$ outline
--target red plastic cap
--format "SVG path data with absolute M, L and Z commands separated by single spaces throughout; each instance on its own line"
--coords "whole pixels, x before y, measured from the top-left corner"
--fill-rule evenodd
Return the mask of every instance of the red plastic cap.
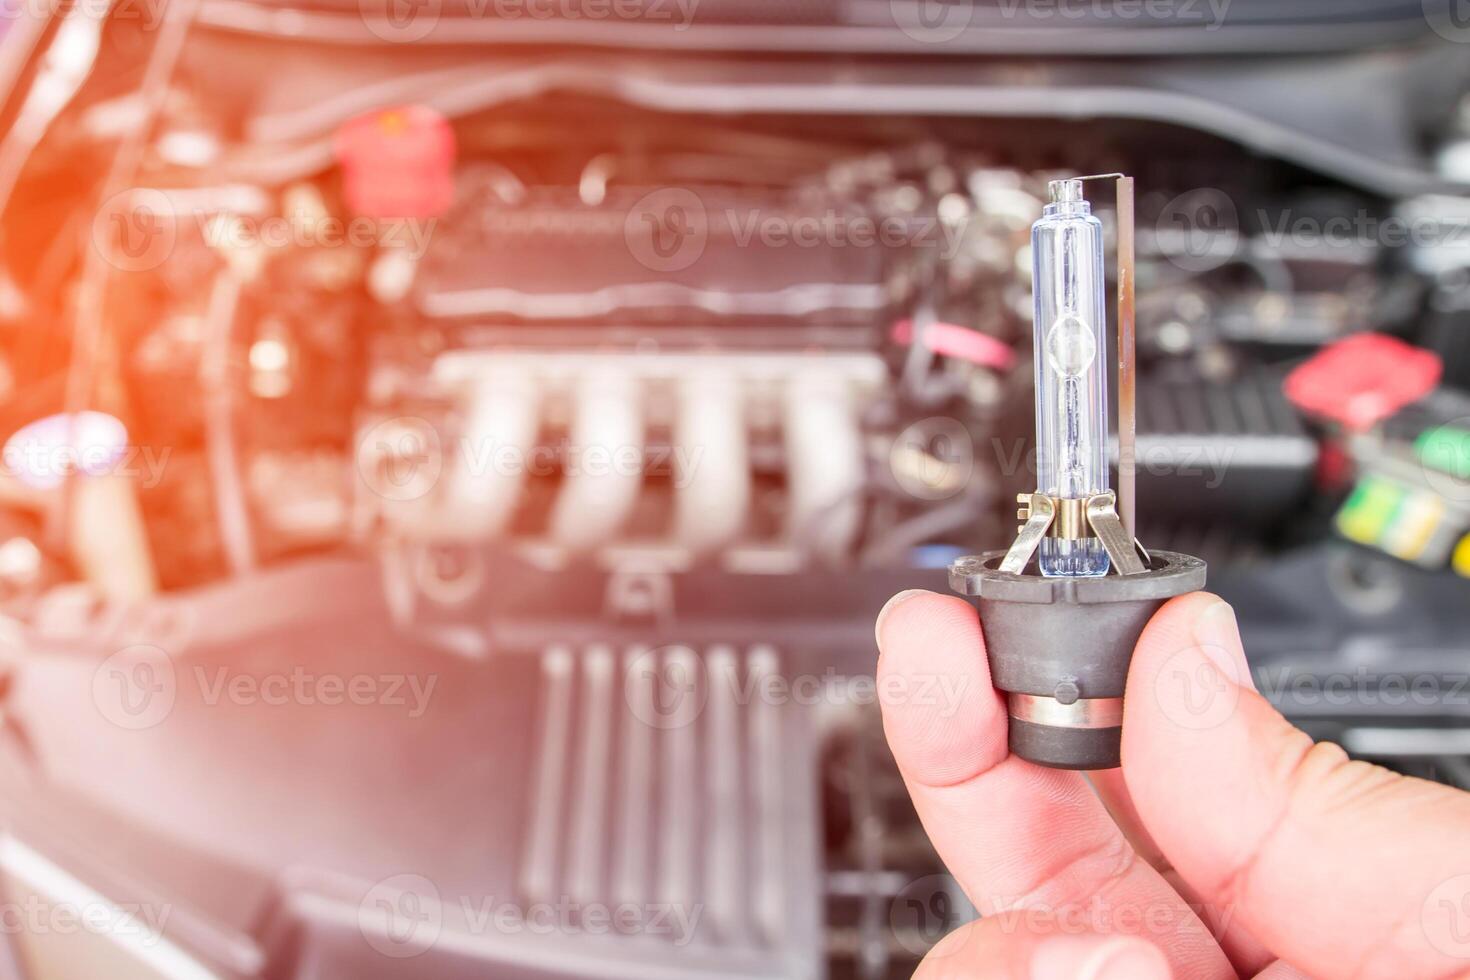
M 1443 370 L 1440 356 L 1384 334 L 1360 333 L 1330 345 L 1293 370 L 1285 379 L 1285 395 L 1303 411 L 1340 422 L 1353 431 L 1362 431 L 1430 393 L 1437 386 Z
M 446 117 L 426 106 L 415 105 L 373 112 L 351 119 L 339 128 L 335 141 L 336 154 L 344 172 L 346 201 L 352 213 L 377 218 L 427 218 L 442 215 L 453 203 L 454 189 L 455 136 Z

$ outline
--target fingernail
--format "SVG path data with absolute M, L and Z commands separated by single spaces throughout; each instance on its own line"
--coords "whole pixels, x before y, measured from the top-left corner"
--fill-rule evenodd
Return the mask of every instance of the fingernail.
M 904 601 L 917 595 L 924 594 L 927 590 L 917 589 L 909 589 L 896 594 L 887 601 L 880 611 L 875 622 L 875 637 L 881 649 L 881 640 L 883 625 L 887 617 Z
M 1252 690 L 1256 689 L 1244 653 L 1233 608 L 1222 599 L 1217 598 L 1201 613 L 1195 622 L 1192 631 L 1195 640 L 1207 658 L 1229 679 L 1239 686 Z
M 1032 956 L 1030 968 L 1030 980 L 1169 980 L 1170 972 L 1166 958 L 1158 948 L 1138 937 L 1120 936 L 1108 939 L 1092 936 L 1074 936 L 1050 939 L 1040 945 Z
M 1132 938 L 1120 938 L 1111 941 L 1094 954 L 1094 962 L 1085 964 L 1079 975 L 1083 980 L 1168 980 L 1170 972 L 1167 960 L 1158 948 L 1143 940 Z

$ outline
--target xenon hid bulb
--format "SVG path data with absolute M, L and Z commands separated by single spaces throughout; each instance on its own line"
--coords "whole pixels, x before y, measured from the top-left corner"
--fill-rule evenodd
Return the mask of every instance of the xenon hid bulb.
M 956 558 L 949 567 L 952 588 L 976 600 L 993 685 L 1006 696 L 1009 752 L 1037 764 L 1076 771 L 1120 766 L 1125 689 L 1132 655 L 1145 626 L 1169 598 L 1205 587 L 1207 567 L 1199 558 L 1163 550 L 1146 551 L 1133 537 L 1134 347 L 1134 181 L 1124 173 L 1052 181 L 1049 201 L 1032 234 L 1038 489 L 1017 496 L 1021 526 L 1009 548 Z M 1114 359 L 1107 352 L 1101 225 L 1082 196 L 1083 181 L 1113 179 L 1117 196 L 1117 322 L 1119 495 L 1110 490 L 1107 380 Z
M 1051 200 L 1032 229 L 1036 424 L 1038 491 L 1057 499 L 1059 515 L 1072 500 L 1071 513 L 1082 514 L 1086 498 L 1109 489 L 1105 280 L 1103 262 L 1102 226 L 1082 194 L 1082 181 L 1071 179 L 1050 182 Z M 1102 576 L 1109 570 L 1108 554 L 1084 521 L 1061 524 L 1039 544 L 1038 559 L 1043 576 Z

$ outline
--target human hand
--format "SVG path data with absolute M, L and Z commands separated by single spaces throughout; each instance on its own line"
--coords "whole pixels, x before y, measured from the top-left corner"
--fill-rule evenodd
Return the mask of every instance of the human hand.
M 1126 688 L 1121 768 L 1090 774 L 1046 769 L 1008 754 L 1005 703 L 992 687 L 976 611 L 960 598 L 915 591 L 892 598 L 878 617 L 878 678 L 886 735 L 922 822 L 945 864 L 984 917 L 951 933 L 931 951 L 915 976 L 1061 980 L 1154 980 L 1158 978 L 1385 978 L 1470 976 L 1470 794 L 1348 759 L 1340 747 L 1312 740 L 1287 722 L 1253 687 L 1231 607 L 1208 592 L 1173 598 L 1151 620 L 1136 648 Z M 943 705 L 895 696 L 945 674 L 959 697 Z

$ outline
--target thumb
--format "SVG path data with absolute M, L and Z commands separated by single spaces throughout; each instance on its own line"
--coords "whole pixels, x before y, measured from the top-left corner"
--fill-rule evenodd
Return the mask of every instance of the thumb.
M 1151 620 L 1136 649 L 1126 692 L 1122 751 L 1124 778 L 1143 822 L 1173 866 L 1223 921 L 1244 928 L 1281 957 L 1316 977 L 1433 977 L 1470 969 L 1470 795 L 1348 758 L 1338 746 L 1313 741 L 1291 725 L 1253 688 L 1231 607 L 1215 596 L 1197 593 L 1172 600 Z
M 975 920 L 950 933 L 929 952 L 914 974 L 914 980 L 1169 980 L 1172 975 L 1167 959 L 1160 949 L 1139 935 L 1101 934 L 1077 928 L 1077 923 L 1061 923 L 1043 909 L 1009 911 Z

